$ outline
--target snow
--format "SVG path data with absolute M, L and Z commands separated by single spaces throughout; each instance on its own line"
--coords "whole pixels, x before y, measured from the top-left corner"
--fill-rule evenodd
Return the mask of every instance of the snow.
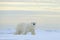
M 36 35 L 32 35 L 29 33 L 26 35 L 14 35 L 14 32 L 16 31 L 12 30 L 0 30 L 0 40 L 60 40 L 60 32 L 51 31 L 47 31 L 41 30 L 37 29 L 39 30 L 36 30 Z

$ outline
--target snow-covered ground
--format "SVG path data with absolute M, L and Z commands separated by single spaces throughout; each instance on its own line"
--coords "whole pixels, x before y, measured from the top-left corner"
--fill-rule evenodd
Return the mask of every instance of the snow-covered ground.
M 60 40 L 60 32 L 48 30 L 47 31 L 41 30 L 37 29 L 39 30 L 36 30 L 36 35 L 32 35 L 29 33 L 26 35 L 16 35 L 12 34 L 16 31 L 14 30 L 0 30 L 0 40 Z

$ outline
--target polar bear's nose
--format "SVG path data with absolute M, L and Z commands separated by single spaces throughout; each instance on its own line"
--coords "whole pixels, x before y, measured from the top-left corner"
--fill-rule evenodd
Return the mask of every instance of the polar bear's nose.
M 35 25 L 35 23 L 32 24 Z

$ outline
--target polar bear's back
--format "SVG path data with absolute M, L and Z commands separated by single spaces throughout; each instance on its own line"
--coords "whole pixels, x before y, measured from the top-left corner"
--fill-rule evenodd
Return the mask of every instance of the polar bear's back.
M 24 29 L 22 30 L 27 29 L 29 28 L 30 29 L 34 28 L 34 24 L 33 26 L 32 23 L 20 23 L 17 25 L 17 29 L 21 30 Z

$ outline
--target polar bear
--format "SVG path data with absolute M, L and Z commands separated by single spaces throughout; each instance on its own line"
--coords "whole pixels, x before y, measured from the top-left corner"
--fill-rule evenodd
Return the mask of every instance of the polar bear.
M 26 33 L 31 32 L 32 35 L 35 35 L 35 29 L 36 23 L 34 22 L 30 23 L 21 23 L 17 25 L 16 32 L 15 34 L 19 34 L 17 35 L 22 34 L 28 34 Z

